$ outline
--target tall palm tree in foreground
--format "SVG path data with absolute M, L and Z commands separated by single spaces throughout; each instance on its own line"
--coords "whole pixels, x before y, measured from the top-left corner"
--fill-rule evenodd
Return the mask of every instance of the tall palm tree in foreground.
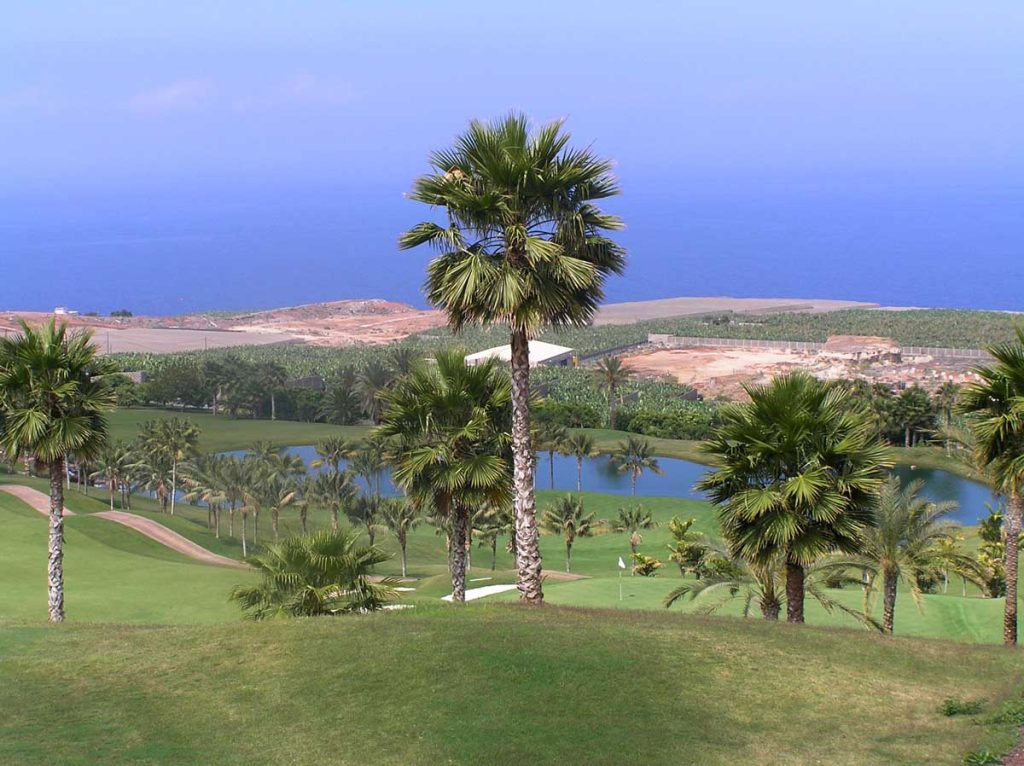
M 787 621 L 801 624 L 804 620 L 805 567 L 830 552 L 856 553 L 872 518 L 872 509 L 889 464 L 885 447 L 877 439 L 868 416 L 847 402 L 844 389 L 820 381 L 802 372 L 777 377 L 769 385 L 745 387 L 751 403 L 722 408 L 722 425 L 702 450 L 712 458 L 714 468 L 697 484 L 718 507 L 724 537 L 733 554 L 756 566 L 768 567 L 781 559 L 786 575 Z
M 919 496 L 924 483 L 918 480 L 903 486 L 897 476 L 891 476 L 882 487 L 878 501 L 872 510 L 873 518 L 864 535 L 859 551 L 854 556 L 838 558 L 827 562 L 826 567 L 833 570 L 853 569 L 867 573 L 870 578 L 869 591 L 876 589 L 876 581 L 881 581 L 883 596 L 882 630 L 892 635 L 898 584 L 904 582 L 920 609 L 923 604 L 917 575 L 950 563 L 950 555 L 939 544 L 952 538 L 959 526 L 944 519 L 958 507 L 955 501 L 936 503 Z M 977 562 L 962 554 L 951 561 L 965 577 L 978 568 Z M 982 579 L 979 572 L 973 579 L 978 584 Z
M 562 535 L 565 546 L 565 570 L 568 574 L 571 570 L 571 562 L 572 546 L 577 538 L 593 536 L 596 524 L 594 512 L 586 513 L 584 507 L 582 498 L 570 494 L 561 498 L 543 514 L 541 523 L 543 528 L 549 532 Z
M 586 150 L 571 149 L 561 122 L 553 122 L 533 131 L 524 115 L 512 114 L 491 124 L 473 121 L 451 148 L 435 152 L 430 159 L 433 172 L 416 180 L 411 199 L 446 210 L 446 223 L 421 222 L 399 239 L 402 249 L 428 244 L 439 252 L 428 268 L 426 287 L 428 299 L 446 312 L 451 327 L 457 331 L 469 324 L 506 324 L 511 332 L 512 426 L 518 583 L 521 597 L 526 603 L 541 604 L 543 599 L 534 485 L 534 459 L 530 426 L 529 341 L 547 325 L 586 325 L 602 299 L 605 277 L 624 272 L 625 251 L 605 235 L 623 226 L 617 218 L 603 213 L 596 203 L 619 193 L 609 162 Z
M 633 373 L 633 369 L 622 362 L 621 358 L 615 357 L 605 357 L 597 361 L 595 369 L 598 389 L 604 392 L 607 398 L 608 406 L 608 428 L 614 429 L 619 388 L 629 380 Z
M 375 434 L 395 440 L 392 454 L 394 479 L 419 509 L 431 508 L 448 532 L 449 559 L 454 602 L 464 601 L 469 524 L 473 509 L 507 502 L 511 489 L 508 424 L 510 392 L 508 376 L 491 361 L 468 368 L 460 352 L 438 353 L 435 365 L 418 367 L 383 395 L 382 421 Z
M 390 556 L 374 546 L 361 546 L 357 532 L 323 530 L 310 535 L 292 536 L 271 544 L 261 553 L 252 557 L 249 562 L 262 576 L 261 582 L 254 586 L 238 586 L 231 592 L 231 599 L 237 602 L 251 619 L 260 620 L 278 616 L 313 616 L 346 614 L 378 610 L 395 596 L 394 580 L 389 578 L 376 582 L 370 580 L 370 572 L 374 566 L 387 560 Z
M 106 413 L 114 409 L 116 397 L 108 376 L 115 371 L 113 365 L 100 357 L 88 331 L 69 332 L 65 325 L 52 322 L 37 330 L 22 322 L 19 334 L 0 339 L 0 408 L 3 414 L 0 447 L 11 460 L 27 455 L 48 467 L 50 490 L 48 560 L 48 613 L 50 622 L 61 622 L 64 618 L 63 549 L 64 465 L 68 454 L 80 460 L 91 460 L 100 454 L 107 439 Z
M 964 387 L 958 402 L 958 411 L 967 416 L 974 443 L 977 464 L 993 479 L 997 490 L 1005 494 L 1007 501 L 1005 520 L 1005 556 L 1006 594 L 1004 612 L 1004 644 L 1016 644 L 1018 639 L 1018 562 L 1024 491 L 1024 327 L 1017 327 L 1016 340 L 991 346 L 987 350 L 994 358 L 994 364 L 974 368 L 979 380 Z
M 612 459 L 613 466 L 621 473 L 629 473 L 631 481 L 631 494 L 635 497 L 637 481 L 646 469 L 658 475 L 663 473 L 653 452 L 653 448 L 648 440 L 631 436 L 626 441 L 619 443 L 617 452 Z
M 580 431 L 569 436 L 564 443 L 564 448 L 568 454 L 574 457 L 576 461 L 577 475 L 577 492 L 582 492 L 582 468 L 584 459 L 590 457 L 594 456 L 596 452 L 594 440 L 588 435 Z

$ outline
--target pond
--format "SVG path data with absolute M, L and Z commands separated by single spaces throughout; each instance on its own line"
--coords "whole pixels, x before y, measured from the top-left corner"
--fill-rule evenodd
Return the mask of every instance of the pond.
M 974 525 L 987 514 L 986 503 L 996 503 L 991 491 L 988 487 L 944 471 L 900 466 L 894 471 L 903 481 L 920 480 L 925 483 L 921 494 L 935 501 L 955 500 L 960 508 L 950 517 L 966 525 Z M 648 472 L 641 476 L 637 483 L 637 494 L 642 495 L 702 499 L 702 494 L 694 490 L 694 485 L 708 469 L 703 465 L 679 459 L 657 458 L 663 473 L 659 475 Z M 615 470 L 608 455 L 583 460 L 582 485 L 584 490 L 623 495 L 630 495 L 630 477 Z M 543 453 L 538 461 L 536 482 L 539 489 L 575 490 L 577 482 L 577 469 L 575 457 L 555 455 L 552 472 L 547 453 Z M 288 448 L 288 452 L 301 456 L 308 466 L 318 457 L 313 446 Z M 386 495 L 398 495 L 397 491 L 386 472 L 382 480 L 382 489 Z M 357 479 L 358 483 L 365 488 L 365 481 Z M 230 453 L 241 456 L 245 452 Z

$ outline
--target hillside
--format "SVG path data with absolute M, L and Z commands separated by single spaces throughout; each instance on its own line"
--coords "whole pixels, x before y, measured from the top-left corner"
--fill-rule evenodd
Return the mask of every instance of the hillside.
M 58 631 L 10 624 L 0 635 L 0 704 L 6 712 L 0 727 L 0 762 L 21 764 L 206 763 L 231 764 L 558 764 L 821 764 L 958 764 L 964 752 L 984 741 L 1007 744 L 1009 731 L 976 726 L 969 717 L 945 718 L 938 710 L 943 698 L 986 699 L 990 709 L 1019 679 L 1018 654 L 935 642 L 877 639 L 864 634 L 658 614 L 623 615 L 600 611 L 472 606 L 425 608 L 370 617 L 197 627 L 68 626 Z

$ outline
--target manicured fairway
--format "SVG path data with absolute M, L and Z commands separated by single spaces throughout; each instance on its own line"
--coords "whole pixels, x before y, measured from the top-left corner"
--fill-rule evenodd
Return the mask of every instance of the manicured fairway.
M 657 613 L 622 613 L 494 606 L 427 607 L 376 616 L 216 626 L 168 627 L 67 626 L 60 629 L 12 625 L 0 632 L 0 762 L 24 764 L 350 764 L 736 764 L 929 764 L 958 764 L 964 752 L 982 742 L 1008 745 L 1010 730 L 978 726 L 969 718 L 945 718 L 937 709 L 944 698 L 986 698 L 988 710 L 1020 680 L 1020 655 L 1002 650 L 904 639 L 888 640 L 866 634 Z
M 226 600 L 232 586 L 254 577 L 245 571 L 195 563 L 129 529 L 97 517 L 75 516 L 65 520 L 66 536 L 65 569 L 68 620 L 143 623 L 189 623 L 237 620 L 240 612 Z M 3 562 L 3 585 L 0 589 L 0 620 L 46 618 L 46 569 L 47 519 L 5 493 L 0 493 L 0 558 Z
M 131 441 L 138 435 L 139 425 L 149 420 L 158 420 L 176 417 L 192 420 L 201 430 L 200 449 L 213 452 L 243 449 L 258 440 L 267 440 L 278 446 L 293 446 L 314 444 L 327 437 L 363 438 L 370 429 L 365 426 L 337 426 L 319 423 L 307 423 L 279 420 L 275 421 L 231 418 L 222 414 L 216 417 L 208 413 L 187 411 L 183 412 L 151 408 L 118 409 L 109 416 L 111 438 Z

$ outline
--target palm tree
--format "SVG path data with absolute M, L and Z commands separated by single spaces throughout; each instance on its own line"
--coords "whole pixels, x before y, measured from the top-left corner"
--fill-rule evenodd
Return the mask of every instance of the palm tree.
M 965 386 L 960 395 L 958 410 L 967 416 L 976 447 L 976 462 L 993 479 L 996 489 L 1006 495 L 1007 501 L 1005 520 L 1006 545 L 1005 550 L 1006 595 L 1004 610 L 1004 644 L 1016 644 L 1018 636 L 1018 561 L 1023 503 L 1021 491 L 1024 480 L 1024 327 L 1016 327 L 1016 340 L 991 346 L 987 349 L 994 359 L 994 363 L 974 368 L 979 380 Z
M 684 598 L 703 602 L 698 613 L 711 614 L 733 598 L 743 598 L 742 616 L 748 618 L 755 603 L 759 608 L 765 620 L 778 620 L 785 598 L 786 586 L 785 565 L 778 562 L 763 564 L 733 561 L 734 571 L 685 583 L 672 590 L 664 599 L 663 605 L 667 608 Z M 881 631 L 881 625 L 865 611 L 855 610 L 830 597 L 826 589 L 836 584 L 843 585 L 858 582 L 828 568 L 813 563 L 806 568 L 806 590 L 828 613 L 837 610 L 853 618 L 866 627 Z
M 401 555 L 401 573 L 403 578 L 407 576 L 407 551 L 408 533 L 416 528 L 422 522 L 422 516 L 413 503 L 395 498 L 390 498 L 383 501 L 380 510 L 380 520 L 387 529 L 394 534 L 399 544 Z
M 331 523 L 333 531 L 338 529 L 339 509 L 347 511 L 359 491 L 357 486 L 352 480 L 352 475 L 349 471 L 331 470 L 320 473 L 314 477 L 308 498 L 319 505 L 329 508 L 331 512 Z
M 357 374 L 355 387 L 361 399 L 361 403 L 363 408 L 374 423 L 379 423 L 382 405 L 380 397 L 394 381 L 394 376 L 390 370 L 379 362 L 372 362 Z
M 568 430 L 561 424 L 546 421 L 540 424 L 537 434 L 537 442 L 540 449 L 547 452 L 549 457 L 550 489 L 555 489 L 554 462 L 554 456 L 556 452 L 561 452 L 568 436 Z
M 332 471 L 339 472 L 341 462 L 351 455 L 355 448 L 349 441 L 341 437 L 329 437 L 315 444 L 315 450 L 318 457 L 311 462 L 311 466 L 317 468 L 328 466 Z
M 206 503 L 212 520 L 209 526 L 215 529 L 215 537 L 219 539 L 221 530 L 220 517 L 222 505 L 228 500 L 224 475 L 224 467 L 228 458 L 220 455 L 202 455 L 186 464 L 181 483 L 186 489 L 184 499 L 188 502 L 202 501 Z
M 453 147 L 431 155 L 432 173 L 416 180 L 411 198 L 447 211 L 447 226 L 425 221 L 401 236 L 401 248 L 430 244 L 439 254 L 429 265 L 426 288 L 429 301 L 444 310 L 455 332 L 470 324 L 506 324 L 510 329 L 512 384 L 512 429 L 518 580 L 522 600 L 533 605 L 543 602 L 534 484 L 534 461 L 530 424 L 529 341 L 546 325 L 583 326 L 590 321 L 602 297 L 606 276 L 624 272 L 625 252 L 605 234 L 623 227 L 618 218 L 602 213 L 596 203 L 619 192 L 609 164 L 589 151 L 568 149 L 570 137 L 556 121 L 532 132 L 525 116 L 513 114 L 491 124 L 474 121 Z
M 480 545 L 490 548 L 492 554 L 491 571 L 496 570 L 498 538 L 503 535 L 509 535 L 509 552 L 514 555 L 514 520 L 511 507 L 504 505 L 500 506 L 489 506 L 476 514 L 477 518 L 476 528 L 479 534 Z
M 286 370 L 281 366 L 275 363 L 267 363 L 260 366 L 258 372 L 259 378 L 270 397 L 271 411 L 271 420 L 276 420 L 276 391 L 282 387 L 288 381 L 288 375 Z
M 629 472 L 631 480 L 631 494 L 635 497 L 637 481 L 646 469 L 658 475 L 664 474 L 653 454 L 653 449 L 648 440 L 630 436 L 627 441 L 619 443 L 617 453 L 613 456 L 612 463 L 620 473 Z
M 618 517 L 611 522 L 611 528 L 613 532 L 630 534 L 629 541 L 632 556 L 636 554 L 639 544 L 643 542 L 642 530 L 651 529 L 657 526 L 650 512 L 644 510 L 642 504 L 631 508 L 619 508 Z
M 584 458 L 593 457 L 596 453 L 594 440 L 586 434 L 580 431 L 572 434 L 565 440 L 564 447 L 567 453 L 576 459 L 577 477 L 577 492 L 582 492 L 582 470 Z
M 845 390 L 799 372 L 778 377 L 766 386 L 745 386 L 751 403 L 722 407 L 722 424 L 713 438 L 702 447 L 716 467 L 697 484 L 718 507 L 724 537 L 733 554 L 756 566 L 770 566 L 781 558 L 786 568 L 787 621 L 803 623 L 805 566 L 830 552 L 856 553 L 861 543 L 864 529 L 871 523 L 871 511 L 889 464 L 885 447 L 877 440 L 870 417 L 846 401 Z
M 279 540 L 279 515 L 282 510 L 296 504 L 300 500 L 299 485 L 293 477 L 292 479 L 269 481 L 266 490 L 266 506 L 271 511 L 272 531 L 275 541 Z
M 177 468 L 179 462 L 197 454 L 200 429 L 190 421 L 173 418 L 163 422 L 160 432 L 164 447 L 169 455 L 171 460 L 170 514 L 174 516 L 177 484 Z
M 106 413 L 114 409 L 117 396 L 108 376 L 115 372 L 112 364 L 100 357 L 88 331 L 69 332 L 65 325 L 52 321 L 37 331 L 21 321 L 19 334 L 0 339 L 0 409 L 3 427 L 0 431 L 0 448 L 11 461 L 27 455 L 48 467 L 50 489 L 48 556 L 48 616 L 51 623 L 64 620 L 63 546 L 64 467 L 67 454 L 84 461 L 92 459 L 102 451 L 107 438 Z
M 951 381 L 947 381 L 938 388 L 933 397 L 936 407 L 942 415 L 942 429 L 945 430 L 951 428 L 953 416 L 956 407 L 961 387 Z M 947 455 L 951 454 L 951 444 L 949 439 L 945 439 L 945 446 Z
M 350 521 L 365 527 L 370 546 L 375 544 L 376 533 L 381 529 L 380 511 L 383 503 L 374 496 L 358 495 L 346 506 L 346 513 Z
M 620 358 L 614 357 L 606 357 L 599 360 L 596 365 L 597 386 L 599 390 L 604 392 L 607 398 L 608 406 L 608 428 L 614 429 L 618 392 L 619 388 L 629 380 L 635 370 L 624 364 Z
M 403 345 L 394 347 L 388 357 L 388 366 L 394 378 L 398 378 L 412 372 L 423 360 L 423 354 L 411 346 Z
M 350 531 L 323 531 L 306 536 L 291 536 L 277 543 L 273 543 L 249 562 L 262 576 L 262 581 L 256 586 L 236 586 L 230 598 L 238 603 L 251 619 L 260 620 L 278 616 L 320 616 L 376 611 L 395 597 L 394 580 L 390 578 L 375 582 L 370 579 L 370 572 L 374 566 L 387 560 L 389 556 L 374 546 L 360 546 L 358 534 Z
M 382 495 L 381 490 L 381 478 L 386 466 L 386 456 L 384 447 L 378 440 L 369 440 L 349 454 L 350 461 L 348 468 L 351 472 L 360 477 L 366 482 L 367 492 L 373 494 L 375 499 L 379 501 Z
M 108 443 L 103 449 L 96 460 L 95 469 L 88 476 L 93 479 L 103 478 L 108 490 L 110 510 L 114 510 L 114 494 L 119 491 L 121 483 L 130 469 L 132 457 L 129 448 L 123 442 L 119 441 L 112 444 Z
M 376 434 L 397 441 L 392 454 L 394 480 L 420 508 L 431 508 L 449 533 L 449 557 L 454 602 L 464 601 L 468 528 L 472 508 L 500 503 L 509 497 L 511 486 L 508 453 L 509 381 L 493 360 L 469 368 L 458 351 L 437 354 L 436 364 L 416 369 L 385 394 L 382 421 Z
M 873 512 L 872 522 L 865 533 L 859 551 L 852 556 L 833 559 L 825 565 L 832 570 L 852 568 L 867 573 L 869 592 L 880 579 L 883 591 L 883 631 L 892 635 L 898 583 L 906 584 L 920 609 L 923 604 L 917 576 L 946 563 L 949 557 L 938 544 L 951 539 L 958 526 L 943 519 L 958 508 L 954 501 L 936 503 L 918 496 L 924 482 L 914 481 L 902 487 L 899 477 L 892 476 L 883 486 Z M 961 554 L 954 562 L 958 569 L 975 582 L 981 582 L 980 574 L 971 578 L 972 563 L 969 557 Z
M 554 505 L 546 510 L 542 517 L 541 525 L 546 531 L 556 534 L 562 534 L 565 545 L 565 570 L 568 574 L 571 570 L 571 558 L 572 546 L 577 538 L 593 536 L 596 524 L 594 512 L 586 513 L 584 509 L 582 498 L 569 494 L 556 501 Z

